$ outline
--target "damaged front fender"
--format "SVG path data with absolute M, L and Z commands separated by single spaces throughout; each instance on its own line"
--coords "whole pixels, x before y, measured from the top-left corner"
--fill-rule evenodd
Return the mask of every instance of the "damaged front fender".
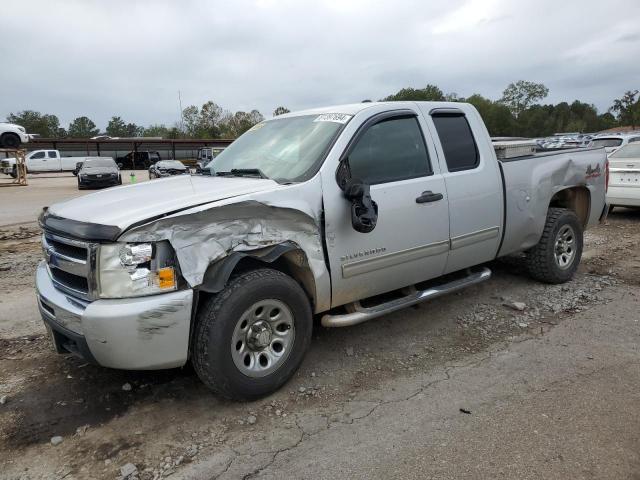
M 120 237 L 121 241 L 132 242 L 169 241 L 175 251 L 182 275 L 191 288 L 201 288 L 206 291 L 219 291 L 221 282 L 226 282 L 233 266 L 244 256 L 249 255 L 261 257 L 268 262 L 288 251 L 297 249 L 303 252 L 314 279 L 316 291 L 313 296 L 316 300 L 315 309 L 326 309 L 330 301 L 330 288 L 327 268 L 325 263 L 319 221 L 320 213 L 307 202 L 297 200 L 304 197 L 302 192 L 292 193 L 289 189 L 258 195 L 265 198 L 253 198 L 201 207 L 178 213 L 134 228 L 126 232 Z M 223 264 L 222 259 L 232 259 Z

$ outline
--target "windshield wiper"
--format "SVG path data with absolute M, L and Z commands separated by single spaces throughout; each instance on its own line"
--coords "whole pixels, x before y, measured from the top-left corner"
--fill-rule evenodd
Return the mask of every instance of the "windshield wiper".
M 264 174 L 260 169 L 254 168 L 245 168 L 241 169 L 231 169 L 231 171 L 222 171 L 216 172 L 216 176 L 237 176 L 241 177 L 248 176 L 256 176 L 263 179 L 269 179 L 269 177 Z

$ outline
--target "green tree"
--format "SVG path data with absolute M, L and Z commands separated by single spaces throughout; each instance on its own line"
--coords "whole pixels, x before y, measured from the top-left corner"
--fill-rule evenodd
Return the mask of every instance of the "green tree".
M 182 116 L 183 121 L 186 135 L 192 138 L 196 138 L 198 133 L 199 125 L 199 110 L 195 105 L 191 105 L 183 109 Z
M 134 123 L 128 123 L 125 128 L 125 136 L 128 137 L 139 137 L 143 136 L 144 132 L 144 127 L 139 126 Z
M 478 94 L 474 94 L 465 100 L 470 103 L 477 109 L 484 121 L 491 136 L 513 136 L 515 129 L 515 121 L 508 107 L 498 102 L 495 102 Z
M 279 106 L 274 110 L 273 115 L 274 117 L 288 113 L 290 113 L 290 111 L 288 108 L 281 106 Z
M 108 123 L 106 130 L 106 134 L 113 137 L 122 137 L 127 136 L 127 129 L 126 131 L 127 126 L 123 119 L 118 116 L 113 116 Z
M 70 123 L 68 130 L 68 136 L 75 138 L 86 138 L 98 135 L 99 131 L 94 122 L 85 116 L 74 118 L 74 120 Z
M 10 113 L 7 117 L 8 122 L 17 124 L 24 127 L 29 134 L 36 134 L 46 138 L 53 138 L 58 137 L 60 126 L 58 117 L 54 115 L 46 114 L 31 110 L 26 110 L 15 113 Z
M 144 129 L 141 136 L 148 137 L 161 137 L 167 139 L 174 139 L 181 138 L 181 132 L 178 126 L 168 127 L 163 124 L 154 124 Z
M 619 124 L 625 126 L 631 126 L 633 130 L 638 125 L 640 125 L 640 99 L 638 98 L 639 90 L 631 90 L 624 93 L 624 95 L 619 99 L 615 99 L 613 105 L 610 109 L 610 111 L 615 113 Z
M 593 131 L 599 131 L 611 129 L 618 125 L 617 121 L 613 114 L 609 112 L 605 112 L 605 113 L 598 116 L 598 127 Z
M 516 82 L 509 84 L 507 88 L 503 91 L 502 98 L 499 100 L 508 107 L 515 118 L 518 118 L 522 112 L 547 96 L 549 92 L 548 88 L 544 84 L 520 80 Z
M 264 120 L 264 118 L 261 113 L 256 110 L 252 110 L 251 112 L 247 112 L 239 111 L 228 117 L 223 128 L 223 136 L 226 138 L 237 138 L 256 124 Z
M 221 131 L 221 125 L 223 120 L 228 114 L 218 105 L 212 101 L 209 101 L 202 105 L 199 113 L 198 120 L 197 136 L 201 138 L 219 138 Z
M 445 96 L 442 90 L 436 86 L 430 84 L 421 89 L 415 89 L 410 87 L 401 89 L 396 93 L 383 98 L 382 101 L 445 101 Z

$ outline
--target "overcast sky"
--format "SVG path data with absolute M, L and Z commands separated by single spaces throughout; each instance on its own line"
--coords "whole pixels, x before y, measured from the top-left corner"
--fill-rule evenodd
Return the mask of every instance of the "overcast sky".
M 2 1 L 0 56 L 0 116 L 26 109 L 56 114 L 65 128 L 75 116 L 88 115 L 102 130 L 113 114 L 141 125 L 156 123 L 172 124 L 179 118 L 178 89 L 182 92 L 183 106 L 199 105 L 210 99 L 230 111 L 258 109 L 267 117 L 281 104 L 292 110 L 380 98 L 407 86 L 418 88 L 432 82 L 445 91 L 467 96 L 477 92 L 496 100 L 508 83 L 520 79 L 546 83 L 550 90 L 549 102 L 581 100 L 595 104 L 602 113 L 626 90 L 640 88 L 640 0 L 559 1 L 555 0 L 390 0 L 333 0 L 135 1 L 6 0 Z

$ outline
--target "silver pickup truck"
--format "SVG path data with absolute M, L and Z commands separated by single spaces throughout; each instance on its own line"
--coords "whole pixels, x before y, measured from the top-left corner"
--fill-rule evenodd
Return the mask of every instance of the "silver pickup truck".
M 498 160 L 491 139 L 477 111 L 470 104 L 437 102 L 395 102 L 345 105 L 286 114 L 254 126 L 217 157 L 211 176 L 182 176 L 111 189 L 49 206 L 41 215 L 45 259 L 38 268 L 36 280 L 40 312 L 59 353 L 75 353 L 96 364 L 119 369 L 158 369 L 181 366 L 190 360 L 203 383 L 223 396 L 245 400 L 268 394 L 283 385 L 298 368 L 310 343 L 314 315 L 327 327 L 350 326 L 491 278 L 485 263 L 502 256 L 524 251 L 530 276 L 544 282 L 558 283 L 570 280 L 581 259 L 584 229 L 606 215 L 605 197 L 607 165 L 604 149 L 581 149 Z

